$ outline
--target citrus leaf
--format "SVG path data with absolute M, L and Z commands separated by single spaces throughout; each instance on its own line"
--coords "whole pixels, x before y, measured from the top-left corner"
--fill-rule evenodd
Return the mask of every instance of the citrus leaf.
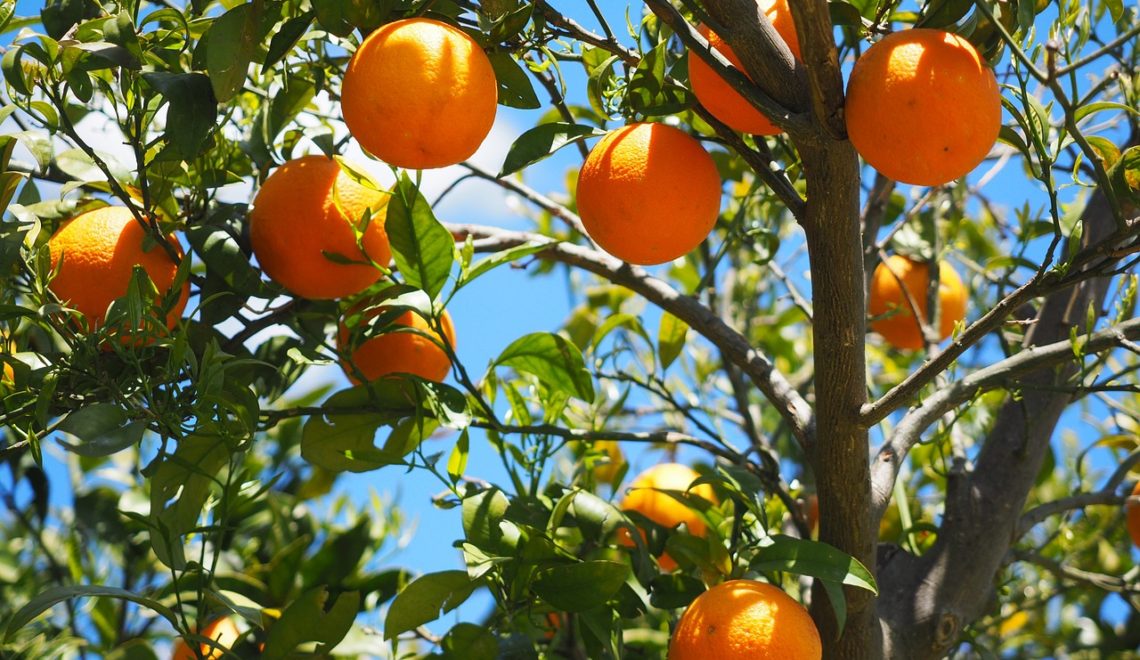
M 539 332 L 523 336 L 506 348 L 495 361 L 495 365 L 511 367 L 533 375 L 550 389 L 562 392 L 586 401 L 592 401 L 594 397 L 592 379 L 586 368 L 582 354 L 576 346 L 563 337 L 554 333 Z
M 662 315 L 658 337 L 658 352 L 662 369 L 667 369 L 680 355 L 684 347 L 689 327 L 682 321 L 673 315 L 667 312 Z
M 108 456 L 140 442 L 147 428 L 145 421 L 131 421 L 126 411 L 114 404 L 104 403 L 96 403 L 71 413 L 59 425 L 57 429 L 75 437 L 79 442 L 75 444 L 59 441 L 68 450 L 81 456 L 92 457 Z
M 361 595 L 357 592 L 348 592 L 339 594 L 331 607 L 326 609 L 325 604 L 329 596 L 324 586 L 306 591 L 282 613 L 281 617 L 270 629 L 261 658 L 268 660 L 275 660 L 286 657 L 303 642 L 320 642 L 316 655 L 325 653 L 341 641 L 348 632 L 359 609 Z
M 426 574 L 409 584 L 397 596 L 390 607 L 385 620 L 384 639 L 390 640 L 401 634 L 437 619 L 443 613 L 449 612 L 464 602 L 481 582 L 477 580 L 472 580 L 465 571 L 453 570 Z
M 249 3 L 235 7 L 216 19 L 206 34 L 206 67 L 214 94 L 218 101 L 224 103 L 232 99 L 244 84 L 249 66 L 260 40 L 257 33 L 261 13 L 256 3 Z
M 402 174 L 388 205 L 385 227 L 395 261 L 401 273 L 409 284 L 421 289 L 434 299 L 438 296 L 449 276 L 455 257 L 454 239 L 450 233 L 436 218 L 429 204 L 407 175 Z
M 535 593 L 546 602 L 557 609 L 569 612 L 581 612 L 602 605 L 618 592 L 629 575 L 629 567 L 625 563 L 603 560 L 598 560 L 557 566 L 539 571 L 532 586 Z
M 120 588 L 94 585 L 69 585 L 51 587 L 39 594 L 21 608 L 9 619 L 5 634 L 4 641 L 10 640 L 15 633 L 51 607 L 66 600 L 83 597 L 110 597 L 133 602 L 148 608 L 165 618 L 173 625 L 179 625 L 179 620 L 173 611 L 155 600 Z
M 825 543 L 794 538 L 786 535 L 774 535 L 767 539 L 750 566 L 754 570 L 760 572 L 779 570 L 799 575 L 805 575 L 861 588 L 879 594 L 873 575 L 855 558 Z
M 498 177 L 509 175 L 546 158 L 566 145 L 580 141 L 588 137 L 604 135 L 605 132 L 590 126 L 560 122 L 554 122 L 537 126 L 526 131 L 516 139 L 508 151 Z
M 494 71 L 498 85 L 498 103 L 505 106 L 522 109 L 537 109 L 542 105 L 535 93 L 531 82 L 526 72 L 508 52 L 497 51 L 488 55 Z
M 467 284 L 486 273 L 504 264 L 509 263 L 542 251 L 550 247 L 551 243 L 547 242 L 534 243 L 534 241 L 520 245 L 497 252 L 485 258 L 474 264 L 469 271 L 462 275 L 458 286 L 462 286 Z

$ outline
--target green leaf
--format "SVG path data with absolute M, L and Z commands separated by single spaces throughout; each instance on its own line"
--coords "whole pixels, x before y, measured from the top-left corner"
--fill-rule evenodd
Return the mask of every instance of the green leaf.
M 505 106 L 522 109 L 537 109 L 542 105 L 535 93 L 530 79 L 525 71 L 508 52 L 497 51 L 489 54 L 489 58 L 496 76 L 498 87 L 498 103 Z
M 576 346 L 561 336 L 553 333 L 539 332 L 523 336 L 506 348 L 493 363 L 498 366 L 507 366 L 535 376 L 548 388 L 565 393 L 585 401 L 593 401 L 594 391 L 591 376 L 587 370 L 581 353 Z
M 539 571 L 531 587 L 538 596 L 557 609 L 570 612 L 582 612 L 604 604 L 618 592 L 629 575 L 629 567 L 626 563 L 604 560 L 598 560 L 557 566 Z
M 855 558 L 825 543 L 794 538 L 786 535 L 770 536 L 751 563 L 751 569 L 760 572 L 778 570 L 818 578 L 865 589 L 877 595 L 878 591 L 873 575 Z
M 142 74 L 143 79 L 164 97 L 168 102 L 166 138 L 183 160 L 191 160 L 199 153 L 204 142 L 217 123 L 218 106 L 210 78 L 200 73 L 183 73 L 150 72 Z
M 289 52 L 296 44 L 299 39 L 309 28 L 315 17 L 315 12 L 308 12 L 285 21 L 270 42 L 262 69 L 263 74 L 287 56 Z
M 837 624 L 837 636 L 841 635 L 845 625 L 847 616 L 846 597 L 840 584 L 827 580 L 820 580 L 823 586 L 836 618 Z
M 455 256 L 454 239 L 448 230 L 436 219 L 428 202 L 405 173 L 401 175 L 388 206 L 385 227 L 395 261 L 401 273 L 409 284 L 421 289 L 434 299 L 439 295 L 449 276 Z
M 973 0 L 931 0 L 927 5 L 923 14 L 914 27 L 939 28 L 944 28 L 952 25 L 964 16 L 974 5 Z
M 494 660 L 498 657 L 499 645 L 497 637 L 485 627 L 469 623 L 459 623 L 454 626 L 444 637 L 441 641 L 441 647 L 444 652 L 443 657 L 448 660 Z
M 695 598 L 705 591 L 704 583 L 700 579 L 680 573 L 658 575 L 652 580 L 649 586 L 651 604 L 655 607 L 663 609 L 674 609 L 688 606 Z
M 260 4 L 248 3 L 233 8 L 215 20 L 206 34 L 206 67 L 215 97 L 222 104 L 232 99 L 243 86 L 247 76 L 249 66 L 260 42 L 258 29 L 261 17 Z
M 634 111 L 649 116 L 671 115 L 685 108 L 685 98 L 682 90 L 666 80 L 666 63 L 669 57 L 668 40 L 663 40 L 653 49 L 646 51 L 634 70 L 627 91 L 627 98 L 629 105 Z
M 447 464 L 447 471 L 449 476 L 454 484 L 458 482 L 465 472 L 467 464 L 469 451 L 469 432 L 465 429 L 461 433 L 452 451 Z
M 126 411 L 114 404 L 104 403 L 97 403 L 70 413 L 56 428 L 75 437 L 79 442 L 75 444 L 59 441 L 65 448 L 81 456 L 92 457 L 108 456 L 140 442 L 147 428 L 145 421 L 131 421 Z
M 471 282 L 486 273 L 500 266 L 537 253 L 549 248 L 553 243 L 545 242 L 530 242 L 497 252 L 481 260 L 473 265 L 470 270 L 462 274 L 457 286 L 461 287 Z
M 521 534 L 517 526 L 505 518 L 510 502 L 504 493 L 496 487 L 464 498 L 462 504 L 462 522 L 466 541 L 484 551 L 506 555 L 512 554 L 518 544 Z
M 580 141 L 589 137 L 603 135 L 605 132 L 590 126 L 560 122 L 554 122 L 539 125 L 528 130 L 518 137 L 507 152 L 499 177 L 509 175 L 546 158 L 564 146 Z
M 658 338 L 658 352 L 662 369 L 667 369 L 680 355 L 683 350 L 689 327 L 688 325 L 670 313 L 666 312 L 662 316 Z
M 15 613 L 8 622 L 4 640 L 9 641 L 15 633 L 53 606 L 66 600 L 83 597 L 111 597 L 136 603 L 150 609 L 166 619 L 174 626 L 179 626 L 179 619 L 172 610 L 153 599 L 120 588 L 94 585 L 68 585 L 51 587 L 40 593 Z
M 466 600 L 481 582 L 470 578 L 465 571 L 454 570 L 425 574 L 406 586 L 395 599 L 390 607 L 385 620 L 384 639 L 390 640 L 403 633 L 435 620 L 443 613 L 449 612 Z
M 173 568 L 180 568 L 184 562 L 182 554 L 181 535 L 195 528 L 216 477 L 229 460 L 230 454 L 228 446 L 222 438 L 214 436 L 192 435 L 181 439 L 174 454 L 157 458 L 145 471 L 150 480 L 151 518 L 155 525 L 150 534 L 152 546 L 161 562 Z
M 343 639 L 351 627 L 360 606 L 360 594 L 356 592 L 340 593 L 330 608 L 325 606 L 329 596 L 324 586 L 306 591 L 282 613 L 281 617 L 270 629 L 261 658 L 268 660 L 275 660 L 289 656 L 301 643 L 317 641 L 320 645 L 314 653 L 318 656 L 328 652 Z
M 421 424 L 416 424 L 415 414 L 421 411 L 416 382 L 400 379 L 385 379 L 369 385 L 363 385 L 338 392 L 329 398 L 323 407 L 325 412 L 310 418 L 302 429 L 301 452 L 303 458 L 313 464 L 332 471 L 366 472 L 387 465 L 400 463 L 435 426 L 420 416 Z M 384 425 L 393 425 L 395 429 L 381 450 L 374 445 L 375 434 Z M 366 407 L 375 412 L 336 413 L 336 409 L 357 409 Z

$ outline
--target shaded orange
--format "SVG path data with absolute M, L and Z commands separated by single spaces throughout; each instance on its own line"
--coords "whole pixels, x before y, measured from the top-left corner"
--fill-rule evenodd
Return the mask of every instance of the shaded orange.
M 612 255 L 631 263 L 647 265 L 664 263 L 685 255 L 699 245 L 714 227 L 720 208 L 721 180 L 712 159 L 697 140 L 676 128 L 661 123 L 635 123 L 609 132 L 591 151 L 580 172 L 577 188 L 577 203 L 580 217 L 591 238 Z
M 593 449 L 602 453 L 606 456 L 608 462 L 597 462 L 594 466 L 593 473 L 596 480 L 601 483 L 613 484 L 626 461 L 619 444 L 617 441 L 597 441 L 592 444 Z
M 379 28 L 367 37 L 350 60 L 342 82 L 341 105 L 344 120 L 349 130 L 363 148 L 390 165 L 412 169 L 438 168 L 458 163 L 472 156 L 490 132 L 497 110 L 498 88 L 494 71 L 486 54 L 470 36 L 451 25 L 432 19 L 412 18 L 393 22 Z
M 1001 96 L 994 74 L 971 44 L 962 37 L 940 30 L 918 28 L 892 33 L 870 47 L 854 64 L 847 88 L 846 119 L 849 138 L 865 161 L 885 176 L 906 183 L 922 185 L 942 185 L 966 175 L 980 164 L 996 141 L 1001 125 Z
M 49 241 L 52 268 L 59 270 L 48 286 L 62 302 L 85 315 L 89 331 L 103 325 L 108 306 L 117 299 L 127 294 L 135 265 L 142 266 L 160 294 L 159 302 L 169 294 L 177 272 L 177 265 L 165 249 L 148 239 L 147 231 L 126 207 L 108 206 L 83 213 L 64 223 Z M 180 318 L 189 298 L 189 285 L 187 281 L 181 287 L 178 301 L 166 316 L 166 327 L 173 328 Z M 167 237 L 180 257 L 184 254 L 173 237 Z
M 775 586 L 752 580 L 732 580 L 713 587 L 696 598 L 684 613 L 671 638 L 668 654 L 669 660 L 734 660 L 738 659 L 761 660 L 816 660 L 822 657 L 821 639 L 813 621 L 803 606 Z
M 1131 500 L 1126 503 L 1125 509 L 1126 513 L 1126 527 L 1135 546 L 1140 547 L 1140 503 Z M 1140 482 L 1138 482 L 1130 495 L 1134 498 L 1140 497 Z
M 251 246 L 261 267 L 270 278 L 297 296 L 313 299 L 334 299 L 358 293 L 377 281 L 382 272 L 367 260 L 386 267 L 392 257 L 384 226 L 389 195 L 359 184 L 343 171 L 335 160 L 321 156 L 306 156 L 287 162 L 273 171 L 258 191 L 249 215 Z M 358 245 L 354 225 L 362 220 L 366 209 L 371 209 L 372 216 L 362 237 L 363 253 Z M 346 258 L 353 263 L 334 262 L 325 253 Z
M 209 624 L 200 632 L 201 636 L 212 640 L 227 650 L 231 648 L 241 635 L 234 620 L 230 617 L 220 617 Z M 172 655 L 170 660 L 199 660 L 199 656 L 192 652 L 185 639 L 179 638 L 175 644 Z M 207 660 L 214 660 L 222 658 L 226 655 L 225 651 L 209 644 L 201 643 L 200 648 L 201 657 Z
M 675 463 L 662 463 L 645 470 L 634 479 L 620 504 L 622 510 L 635 511 L 657 524 L 672 529 L 684 522 L 689 532 L 696 536 L 705 536 L 707 528 L 700 514 L 661 490 L 687 491 L 712 503 L 716 502 L 715 492 L 710 484 L 701 484 L 689 490 L 690 485 L 701 475 L 686 465 Z M 657 560 L 661 569 L 668 572 L 677 568 L 676 562 L 666 552 Z M 635 543 L 624 528 L 620 528 L 618 539 L 622 545 L 633 547 Z
M 440 337 L 421 316 L 411 311 L 407 311 L 396 318 L 388 328 L 383 329 L 384 333 L 364 340 L 351 353 L 350 360 L 369 383 L 390 374 L 413 374 L 430 381 L 441 382 L 446 378 L 452 365 L 447 354 L 436 342 L 443 342 Z M 454 327 L 450 316 L 445 310 L 439 320 L 448 344 L 454 350 L 456 344 Z M 338 335 L 338 350 L 343 354 L 351 349 L 350 343 L 351 337 L 350 329 L 342 322 Z M 381 306 L 367 312 L 361 319 L 362 323 L 382 313 L 385 308 Z M 356 384 L 360 382 L 349 364 L 343 364 L 344 371 L 351 381 Z M 421 334 L 399 328 L 411 328 Z
M 890 344 L 901 349 L 918 349 L 924 346 L 921 329 L 903 289 L 902 283 L 925 320 L 927 316 L 927 297 L 930 280 L 929 266 L 900 255 L 893 255 L 877 266 L 872 276 L 869 295 L 869 311 L 872 317 L 892 313 L 888 316 L 871 322 L 871 329 L 879 334 Z M 940 311 L 939 334 L 941 340 L 949 337 L 957 323 L 965 318 L 967 298 L 965 286 L 955 270 L 943 260 L 939 265 L 939 299 Z
M 703 106 L 718 119 L 736 131 L 761 135 L 775 135 L 783 132 L 724 80 L 699 56 L 690 53 L 688 59 L 689 80 L 694 94 Z M 758 4 L 772 23 L 777 32 L 784 40 L 795 57 L 800 57 L 800 47 L 787 0 L 761 0 Z M 732 49 L 715 33 L 703 25 L 698 28 L 701 34 L 709 40 L 710 48 L 717 51 L 735 67 L 744 73 L 742 62 Z

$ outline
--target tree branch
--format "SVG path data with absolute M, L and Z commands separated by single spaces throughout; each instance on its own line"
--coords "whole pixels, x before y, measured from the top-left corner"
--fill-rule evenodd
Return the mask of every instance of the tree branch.
M 1082 493 L 1039 505 L 1021 516 L 1016 534 L 1017 539 L 1022 537 L 1036 525 L 1057 514 L 1094 505 L 1123 504 L 1128 495 L 1120 495 L 1115 492 L 1127 477 L 1131 468 L 1140 461 L 1140 450 L 1129 455 L 1116 469 L 1100 490 Z
M 1076 361 L 1073 352 L 1073 342 L 1067 339 L 1043 346 L 1031 346 L 1010 357 L 978 370 L 959 381 L 940 389 L 907 414 L 898 425 L 890 438 L 877 452 L 872 471 L 875 520 L 880 519 L 890 501 L 894 482 L 899 468 L 907 453 L 920 438 L 922 432 L 948 411 L 972 398 L 980 392 L 1001 387 L 1016 387 L 1016 379 L 1040 370 Z M 1083 342 L 1083 352 L 1087 354 L 1098 353 L 1120 347 L 1121 336 L 1127 339 L 1140 338 L 1140 319 L 1132 319 L 1117 326 L 1079 337 Z
M 680 319 L 719 348 L 728 359 L 746 373 L 791 427 L 794 436 L 806 448 L 811 446 L 815 434 L 811 408 L 767 358 L 751 347 L 746 339 L 698 301 L 682 294 L 663 281 L 651 275 L 639 267 L 630 265 L 609 255 L 577 245 L 562 243 L 538 234 L 504 230 L 477 225 L 449 224 L 448 229 L 463 240 L 467 235 L 475 239 L 475 249 L 480 252 L 496 251 L 528 243 L 548 244 L 549 248 L 535 255 L 580 268 L 633 291 Z
M 796 28 L 810 92 L 812 110 L 817 126 L 822 128 L 832 140 L 846 140 L 847 135 L 844 111 L 844 87 L 834 37 L 834 32 L 827 0 L 799 0 L 788 2 Z

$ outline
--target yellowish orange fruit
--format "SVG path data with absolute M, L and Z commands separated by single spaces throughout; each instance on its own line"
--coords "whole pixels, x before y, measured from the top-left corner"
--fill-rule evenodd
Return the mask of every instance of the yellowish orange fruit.
M 601 483 L 614 484 L 618 474 L 626 462 L 619 443 L 615 441 L 598 441 L 593 443 L 593 448 L 606 456 L 607 462 L 597 462 L 594 467 L 593 473 L 596 480 Z
M 684 491 L 713 503 L 717 500 L 711 484 L 701 484 L 689 490 L 690 485 L 701 475 L 686 465 L 675 463 L 662 463 L 645 470 L 634 479 L 620 504 L 622 510 L 635 511 L 657 524 L 667 528 L 673 528 L 684 522 L 690 533 L 696 536 L 705 536 L 707 528 L 699 513 L 661 490 Z M 676 561 L 665 553 L 657 560 L 662 570 L 671 571 L 677 567 Z M 620 528 L 618 541 L 627 546 L 635 545 L 625 528 Z
M 334 299 L 359 293 L 379 279 L 383 273 L 375 266 L 388 266 L 391 256 L 384 224 L 390 195 L 358 183 L 342 170 L 337 161 L 321 156 L 305 156 L 285 163 L 273 171 L 258 191 L 249 215 L 251 246 L 260 266 L 270 278 L 295 295 L 311 299 Z M 364 250 L 358 245 L 355 227 L 361 223 L 367 210 L 372 214 L 360 241 Z
M 1140 503 L 1131 500 L 1126 503 L 1125 509 L 1126 513 L 1126 527 L 1135 546 L 1140 547 Z M 1130 495 L 1135 498 L 1140 497 L 1140 482 L 1138 482 Z
M 189 295 L 189 284 L 184 282 L 178 292 L 170 292 L 177 272 L 177 264 L 166 250 L 152 241 L 148 241 L 147 231 L 126 207 L 108 206 L 83 213 L 64 223 L 49 241 L 52 268 L 59 270 L 48 286 L 64 304 L 83 313 L 90 331 L 103 324 L 108 306 L 115 300 L 127 294 L 135 266 L 141 266 L 154 284 L 162 300 L 177 294 L 178 300 L 166 317 L 166 328 L 173 328 L 185 308 Z M 167 237 L 181 259 L 182 251 L 174 237 Z
M 846 119 L 849 138 L 866 162 L 887 177 L 909 184 L 942 185 L 965 175 L 981 163 L 997 139 L 1001 124 L 1001 96 L 994 74 L 968 40 L 945 31 L 920 28 L 894 32 L 871 46 L 855 63 L 847 86 Z
M 191 651 L 185 640 L 180 638 L 176 643 L 173 650 L 172 660 L 199 660 L 200 657 L 206 660 L 217 660 L 223 658 L 227 653 L 221 649 L 229 650 L 239 638 L 241 634 L 234 620 L 229 616 L 216 619 L 205 627 L 199 635 L 212 640 L 222 648 L 204 643 L 200 644 L 200 656 Z
M 720 208 L 721 180 L 712 159 L 697 140 L 678 129 L 661 123 L 635 123 L 609 132 L 591 151 L 580 171 L 577 188 L 577 204 L 581 219 L 591 238 L 612 255 L 631 263 L 647 265 L 664 263 L 685 255 L 697 247 L 714 227 Z
M 342 82 L 341 105 L 344 120 L 349 130 L 362 147 L 390 165 L 412 169 L 438 168 L 456 164 L 472 156 L 491 130 L 497 108 L 498 86 L 490 60 L 478 44 L 463 31 L 440 21 L 424 18 L 410 18 L 386 24 L 370 34 L 351 58 Z
M 918 349 L 924 346 L 921 328 L 904 291 L 904 286 L 925 321 L 927 317 L 927 302 L 930 279 L 929 266 L 900 255 L 893 255 L 877 266 L 872 276 L 869 295 L 869 311 L 872 316 L 883 316 L 871 322 L 871 328 L 898 349 Z M 940 340 L 949 337 L 957 323 L 965 318 L 967 298 L 965 286 L 955 270 L 943 260 L 939 265 L 939 298 L 940 311 L 939 334 Z
M 350 329 L 342 322 L 338 335 L 338 348 L 343 355 L 351 350 L 348 364 L 344 364 L 344 371 L 355 384 L 360 382 L 350 365 L 355 366 L 369 383 L 385 376 L 401 373 L 412 374 L 431 381 L 440 382 L 447 377 L 452 363 L 440 344 L 444 341 L 421 316 L 409 310 L 397 317 L 383 333 L 363 340 L 360 344 L 352 348 Z M 456 344 L 454 327 L 450 316 L 446 311 L 441 315 L 440 322 L 447 343 L 453 350 Z M 380 306 L 362 315 L 361 324 L 383 312 L 384 308 Z
M 782 131 L 734 89 L 697 55 L 690 53 L 688 59 L 689 78 L 693 93 L 704 107 L 718 119 L 734 130 L 759 135 L 776 135 Z M 759 0 L 760 7 L 796 57 L 800 57 L 800 47 L 787 0 Z M 718 52 L 744 74 L 743 66 L 738 56 L 718 35 L 702 25 L 697 29 L 709 40 L 710 48 Z
M 752 580 L 732 580 L 713 587 L 696 598 L 685 611 L 671 638 L 668 654 L 669 660 L 816 660 L 822 657 L 821 639 L 813 621 L 803 606 L 775 586 Z

